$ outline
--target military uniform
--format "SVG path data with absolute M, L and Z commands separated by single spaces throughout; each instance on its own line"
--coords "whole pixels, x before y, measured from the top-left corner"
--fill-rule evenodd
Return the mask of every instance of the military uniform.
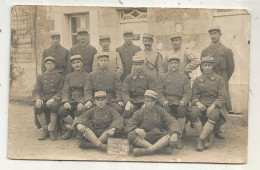
M 117 73 L 120 79 L 121 75 L 122 77 L 123 72 L 123 68 L 121 59 L 118 53 L 114 51 L 110 51 L 106 52 L 99 52 L 95 55 L 93 60 L 92 71 L 94 72 L 98 70 L 98 57 L 100 54 L 104 54 L 104 53 L 108 55 L 109 57 L 108 69 L 112 71 Z
M 69 56 L 77 55 L 81 55 L 83 64 L 83 70 L 87 72 L 88 73 L 92 72 L 92 68 L 93 60 L 94 56 L 97 52 L 96 48 L 87 43 L 83 44 L 81 44 L 79 43 L 70 48 Z M 68 65 L 68 69 L 70 73 L 72 70 L 71 64 L 69 61 Z
M 132 43 L 129 45 L 125 43 L 123 45 L 117 48 L 116 47 L 116 52 L 118 52 L 121 58 L 123 66 L 123 75 L 121 77 L 121 81 L 123 82 L 125 80 L 126 76 L 130 74 L 131 73 L 132 65 L 132 57 L 139 51 L 141 51 L 141 49 L 140 47 L 135 45 Z
M 88 101 L 92 101 L 93 103 L 93 96 L 95 92 L 100 91 L 106 91 L 108 105 L 115 108 L 120 114 L 122 114 L 124 109 L 117 104 L 117 103 L 122 101 L 121 97 L 121 93 L 122 87 L 120 79 L 118 76 L 118 74 L 114 72 L 107 69 L 103 70 L 99 69 L 96 71 L 91 73 L 89 78 L 85 86 L 84 91 L 84 104 Z
M 127 125 L 124 131 L 128 134 L 128 138 L 131 143 L 138 137 L 137 133 L 134 130 L 137 128 L 143 129 L 145 131 L 146 135 L 145 140 L 153 144 L 159 140 L 161 138 L 167 135 L 171 136 L 174 132 L 180 134 L 180 129 L 177 120 L 173 117 L 170 116 L 164 109 L 159 106 L 155 105 L 153 109 L 147 109 L 146 107 L 142 108 L 134 113 L 134 114 Z
M 202 117 L 202 119 L 204 118 L 203 122 L 205 122 L 205 117 L 207 120 L 207 118 L 215 121 L 219 121 L 219 120 L 223 123 L 225 122 L 227 117 L 227 113 L 225 105 L 226 101 L 226 92 L 225 83 L 222 77 L 213 72 L 212 75 L 208 76 L 204 74 L 195 79 L 193 84 L 192 91 L 192 98 L 191 117 L 191 121 L 195 121 L 199 119 L 198 118 Z M 196 102 L 200 102 L 208 108 L 210 106 L 214 103 L 216 104 L 216 108 L 209 114 L 208 114 L 206 118 L 205 112 L 200 113 L 202 112 L 197 108 L 199 107 L 195 106 Z M 219 118 L 221 115 L 221 121 Z
M 84 71 L 74 71 L 66 76 L 64 82 L 64 84 L 62 90 L 62 103 L 63 103 L 67 102 L 71 104 L 71 109 L 65 109 L 63 104 L 59 110 L 59 115 L 63 118 L 69 115 L 73 117 L 76 116 L 78 116 L 82 114 L 82 111 L 77 111 L 77 105 L 80 103 L 84 104 L 84 88 L 86 83 L 89 78 L 89 74 Z M 74 111 L 74 115 L 73 113 Z
M 54 113 L 57 114 L 60 104 L 61 96 L 62 80 L 62 76 L 58 73 L 55 71 L 51 72 L 45 72 L 37 77 L 36 83 L 34 89 L 32 93 L 32 97 L 35 102 L 38 98 L 39 99 L 43 101 L 43 104 L 41 108 L 34 107 L 35 115 L 35 123 L 37 127 L 37 128 L 41 128 L 41 125 L 36 116 L 40 114 L 45 113 L 45 116 L 47 124 L 50 122 L 50 113 Z M 50 107 L 46 107 L 46 103 L 50 98 L 56 99 L 52 103 Z
M 158 85 L 157 88 L 158 94 L 160 95 L 159 100 L 158 100 L 160 104 L 162 104 L 166 101 L 169 101 L 167 109 L 168 111 L 173 117 L 178 118 L 185 118 L 188 111 L 189 102 L 191 99 L 191 87 L 190 82 L 187 76 L 182 72 L 177 71 L 176 73 L 171 72 L 165 73 L 159 76 L 159 77 L 156 84 Z M 179 104 L 180 100 L 184 102 L 184 107 L 180 107 Z
M 160 53 L 153 50 L 151 51 L 140 51 L 136 53 L 136 55 L 140 55 L 144 57 L 145 57 L 145 72 L 150 75 L 155 79 L 159 76 L 157 75 L 164 73 L 164 64 L 162 56 Z
M 56 66 L 55 68 L 56 72 L 61 73 L 59 74 L 65 75 L 67 70 L 68 60 L 69 51 L 65 48 L 60 45 L 56 46 L 52 46 L 44 50 L 42 57 L 42 73 L 46 71 L 45 64 L 45 62 L 44 61 L 47 56 L 51 56 L 55 58 L 55 62 Z

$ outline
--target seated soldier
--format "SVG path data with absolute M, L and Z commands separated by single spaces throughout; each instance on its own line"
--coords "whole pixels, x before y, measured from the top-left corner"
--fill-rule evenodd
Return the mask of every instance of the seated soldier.
M 134 56 L 133 59 L 133 73 L 129 74 L 126 78 L 123 84 L 122 91 L 122 97 L 123 101 L 125 104 L 125 110 L 123 114 L 124 121 L 125 125 L 126 125 L 128 121 L 132 116 L 135 111 L 140 109 L 143 106 L 144 102 L 144 94 L 146 90 L 153 90 L 154 86 L 154 78 L 151 76 L 145 73 L 144 69 L 145 67 L 144 62 L 145 58 L 141 56 Z
M 213 71 L 213 67 L 214 57 L 203 57 L 201 66 L 202 70 L 202 75 L 196 78 L 194 81 L 192 89 L 192 105 L 190 114 L 192 123 L 197 132 L 200 134 L 197 143 L 197 151 L 203 151 L 205 147 L 208 148 L 212 143 L 214 136 L 212 132 L 215 125 L 215 129 L 218 129 L 217 124 L 219 126 L 226 121 L 227 112 L 225 105 L 227 99 L 226 96 L 226 92 L 224 79 Z M 204 125 L 204 127 L 201 126 Z
M 89 74 L 83 70 L 83 66 L 82 59 L 80 55 L 75 55 L 70 57 L 72 68 L 73 68 L 73 72 L 69 74 L 65 77 L 64 84 L 62 90 L 62 105 L 60 108 L 58 113 L 65 123 L 67 128 L 68 128 L 66 132 L 63 134 L 62 139 L 67 140 L 65 139 L 69 139 L 72 135 L 73 131 L 72 125 L 74 117 L 80 116 L 85 109 L 86 111 L 86 109 L 83 104 L 84 96 L 84 87 L 88 78 L 89 78 Z
M 189 106 L 189 102 L 191 99 L 191 87 L 189 78 L 187 77 L 185 73 L 179 71 L 180 58 L 176 57 L 172 57 L 168 58 L 168 73 L 164 73 L 160 75 L 159 76 L 156 84 L 157 86 L 157 91 L 160 96 L 158 101 L 168 112 L 171 115 L 177 119 L 181 129 L 181 134 L 184 131 L 186 123 L 186 116 L 188 113 Z M 177 143 L 176 148 L 180 149 L 183 148 L 183 145 L 180 138 Z
M 166 148 L 165 153 L 171 153 L 171 146 L 175 147 L 179 134 L 180 136 L 180 128 L 178 123 L 176 119 L 168 114 L 164 109 L 159 106 L 155 105 L 157 93 L 151 90 L 146 90 L 144 95 L 145 99 L 144 100 L 145 106 L 139 110 L 135 112 L 125 129 L 128 134 L 128 139 L 130 143 L 142 148 L 135 148 L 133 151 L 134 156 L 139 156 L 151 154 L 163 148 Z
M 92 106 L 93 98 L 94 93 L 98 91 L 106 91 L 107 95 L 107 101 L 108 105 L 114 108 L 121 114 L 122 114 L 124 110 L 123 107 L 124 105 L 121 98 L 121 93 L 122 87 L 120 79 L 117 73 L 112 71 L 108 70 L 109 57 L 108 53 L 104 52 L 103 53 L 99 53 L 98 58 L 98 70 L 91 73 L 90 74 L 89 79 L 88 79 L 84 89 L 84 100 L 85 106 L 86 108 L 90 108 Z
M 57 138 L 55 132 L 56 125 L 57 121 L 57 113 L 60 106 L 61 92 L 60 93 L 62 86 L 62 75 L 61 75 L 54 70 L 55 68 L 55 60 L 53 57 L 49 56 L 45 58 L 45 64 L 46 72 L 38 76 L 36 82 L 35 87 L 32 93 L 32 96 L 34 100 L 35 104 L 34 108 L 35 114 L 36 117 L 35 122 L 38 128 L 42 127 L 42 134 L 39 140 L 43 140 L 50 136 L 50 140 L 53 141 L 57 140 Z
M 105 91 L 98 91 L 100 92 L 95 92 L 95 102 L 96 106 L 95 106 L 86 112 L 85 112 L 77 118 L 74 120 L 73 127 L 76 126 L 79 131 L 83 134 L 83 138 L 80 139 L 79 143 L 79 147 L 84 149 L 97 148 L 101 150 L 106 152 L 107 150 L 107 146 L 106 144 L 109 137 L 118 137 L 120 134 L 122 130 L 123 126 L 123 120 L 119 113 L 113 108 L 109 106 L 106 104 L 107 100 L 107 96 Z

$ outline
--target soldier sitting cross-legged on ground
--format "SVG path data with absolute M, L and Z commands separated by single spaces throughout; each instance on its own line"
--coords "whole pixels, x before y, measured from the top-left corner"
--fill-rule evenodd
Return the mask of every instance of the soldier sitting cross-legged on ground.
M 159 151 L 165 154 L 171 154 L 172 152 L 170 146 L 175 147 L 178 137 L 181 133 L 179 125 L 177 121 L 174 117 L 170 116 L 168 112 L 159 106 L 155 105 L 156 103 L 157 93 L 151 90 L 146 90 L 144 96 L 144 100 L 145 106 L 140 109 L 141 110 L 136 111 L 125 128 L 125 132 L 128 133 L 128 139 L 130 143 L 141 148 L 135 148 L 133 151 L 134 156 L 138 156 L 147 155 L 151 154 L 157 151 Z
M 74 119 L 73 126 L 77 127 L 77 128 L 83 135 L 79 142 L 79 147 L 84 149 L 97 148 L 101 150 L 106 152 L 107 151 L 107 147 L 106 143 L 109 137 L 119 137 L 123 127 L 123 120 L 119 113 L 113 108 L 109 106 L 106 104 L 107 100 L 107 96 L 105 91 L 97 91 L 99 92 L 95 92 L 95 106 L 89 110 L 78 117 Z
M 42 127 L 42 134 L 39 140 L 43 140 L 46 139 L 50 134 L 50 140 L 54 141 L 55 140 L 57 139 L 55 132 L 56 125 L 57 121 L 57 116 L 58 110 L 60 106 L 61 92 L 62 84 L 63 84 L 62 80 L 62 75 L 58 73 L 54 70 L 55 68 L 55 61 L 54 57 L 49 56 L 45 58 L 45 66 L 46 70 L 43 74 L 38 76 L 36 82 L 35 87 L 32 93 L 32 96 L 34 100 L 35 104 L 34 108 L 35 114 L 35 124 L 36 124 L 38 128 Z

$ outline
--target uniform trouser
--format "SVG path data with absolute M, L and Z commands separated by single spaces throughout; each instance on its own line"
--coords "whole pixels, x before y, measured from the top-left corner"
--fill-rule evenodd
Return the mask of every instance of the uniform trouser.
M 123 114 L 124 110 L 124 108 L 119 105 L 115 102 L 111 102 L 106 105 L 108 105 L 112 107 L 121 115 Z
M 77 105 L 80 103 L 70 103 L 71 107 L 70 109 L 66 109 L 64 106 L 64 104 L 62 104 L 62 105 L 59 109 L 58 113 L 62 119 L 63 118 L 64 118 L 68 116 L 69 114 L 72 118 L 80 116 L 83 112 L 87 110 L 85 107 L 80 111 L 77 110 Z
M 203 125 L 207 122 L 208 119 L 212 121 L 217 122 L 219 120 L 220 114 L 221 114 L 219 109 L 218 108 L 214 108 L 212 111 L 207 114 L 205 109 L 205 111 L 200 111 L 198 107 L 196 106 L 192 106 L 191 108 L 190 117 L 192 122 L 195 122 L 200 119 Z
M 50 122 L 50 115 L 51 113 L 55 115 L 57 115 L 60 105 L 60 101 L 55 100 L 50 104 L 52 105 L 48 106 L 46 104 L 47 100 L 45 100 L 40 108 L 34 107 L 35 119 L 35 123 L 37 127 L 37 128 L 41 128 L 40 122 L 39 121 L 37 117 L 37 115 L 45 114 L 43 115 L 45 115 L 46 123 L 47 124 L 51 123 Z
M 171 105 L 168 105 L 170 106 L 166 107 L 167 112 L 172 116 L 177 119 L 180 118 L 185 118 L 187 113 L 188 113 L 188 109 L 185 107 L 181 107 L 177 105 L 173 105 L 175 104 Z
M 166 134 L 168 133 L 161 133 L 159 134 L 151 134 L 153 135 L 146 134 L 146 137 L 144 139 L 150 143 L 153 144 L 155 143 L 163 137 L 168 135 Z M 128 135 L 128 139 L 130 143 L 130 144 L 134 144 L 134 142 L 138 137 L 139 139 L 139 135 L 136 133 L 138 132 L 132 131 L 131 132 L 130 131 Z

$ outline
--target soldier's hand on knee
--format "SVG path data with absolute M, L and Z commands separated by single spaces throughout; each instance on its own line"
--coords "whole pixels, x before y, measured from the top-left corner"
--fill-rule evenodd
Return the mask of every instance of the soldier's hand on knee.
M 202 111 L 206 110 L 206 106 L 204 105 L 200 102 L 196 102 L 196 104 L 200 111 Z
M 55 99 L 49 99 L 46 103 L 47 106 L 49 106 L 53 103 Z
M 185 105 L 186 104 L 182 101 L 180 101 L 179 104 L 180 107 L 184 107 Z
M 125 110 L 129 111 L 127 110 L 129 110 L 133 108 L 133 106 L 131 102 L 129 101 L 126 103 Z
M 118 102 L 118 104 L 120 107 L 124 107 L 124 103 L 122 102 Z
M 83 133 L 85 132 L 85 126 L 81 124 L 77 124 L 77 127 L 80 132 Z
M 85 106 L 81 103 L 80 102 L 77 106 L 77 111 L 81 111 L 84 107 Z
M 35 105 L 37 108 L 41 108 L 43 103 L 44 102 L 40 99 L 36 99 L 35 104 Z
M 146 134 L 144 130 L 139 128 L 138 128 L 134 130 L 136 131 L 135 132 L 140 136 L 138 137 L 145 138 L 146 136 Z
M 107 131 L 108 136 L 113 136 L 115 133 L 115 128 L 112 128 Z
M 164 101 L 162 105 L 164 108 L 167 107 L 168 107 L 169 103 L 168 101 Z
M 87 103 L 85 105 L 86 108 L 90 108 L 92 106 L 92 102 L 91 101 L 87 101 Z
M 171 147 L 175 147 L 176 143 L 177 143 L 178 137 L 176 133 L 175 133 L 171 135 L 170 140 L 170 145 Z
M 64 104 L 64 108 L 67 109 L 71 109 L 71 107 L 70 103 L 66 102 Z

